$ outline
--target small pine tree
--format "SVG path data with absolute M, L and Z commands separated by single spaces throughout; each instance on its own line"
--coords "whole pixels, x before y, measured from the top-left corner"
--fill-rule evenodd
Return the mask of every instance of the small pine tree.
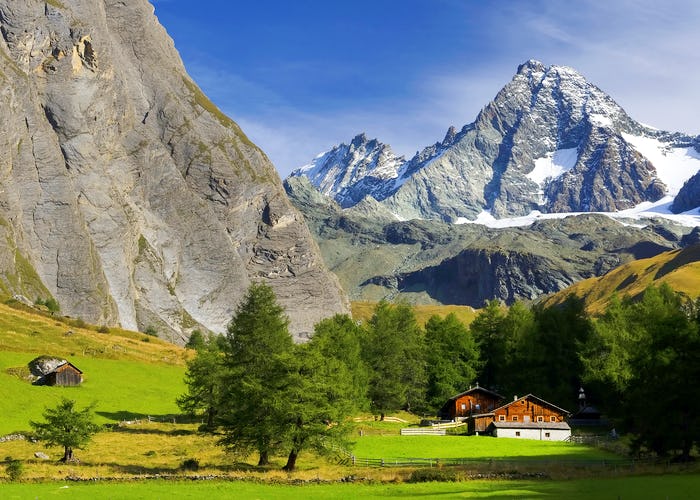
M 94 404 L 80 410 L 75 407 L 76 401 L 63 398 L 56 408 L 47 408 L 43 415 L 45 422 L 37 422 L 31 421 L 30 424 L 35 431 L 38 439 L 45 442 L 46 446 L 64 446 L 64 455 L 61 461 L 65 462 L 74 461 L 73 448 L 82 449 L 87 445 L 98 430 L 98 426 L 93 421 L 93 412 Z

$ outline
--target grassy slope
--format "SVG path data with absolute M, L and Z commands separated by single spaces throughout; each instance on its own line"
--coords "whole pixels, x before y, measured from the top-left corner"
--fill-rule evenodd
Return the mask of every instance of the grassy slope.
M 700 244 L 683 249 L 665 252 L 649 259 L 642 259 L 620 266 L 601 277 L 587 279 L 549 297 L 544 301 L 545 305 L 560 303 L 570 294 L 574 294 L 584 299 L 588 310 L 594 314 L 602 312 L 612 294 L 616 292 L 621 296 L 628 295 L 634 297 L 642 293 L 645 288 L 652 284 L 666 283 L 675 290 L 686 294 L 692 298 L 700 297 Z
M 45 407 L 54 405 L 63 396 L 76 400 L 81 406 L 95 402 L 99 423 L 131 418 L 135 415 L 163 416 L 178 413 L 174 398 L 184 391 L 185 358 L 189 355 L 185 349 L 136 332 L 113 329 L 108 333 L 70 326 L 53 318 L 11 308 L 0 303 L 0 411 L 4 417 L 0 421 L 0 435 L 29 428 L 29 419 L 39 419 Z M 83 371 L 84 383 L 79 387 L 50 387 L 34 386 L 7 369 L 22 371 L 33 358 L 45 354 L 66 358 Z
M 468 306 L 448 305 L 411 305 L 414 311 L 419 324 L 424 325 L 432 315 L 437 315 L 443 317 L 451 313 L 455 313 L 459 320 L 468 325 L 473 320 L 477 313 L 474 309 Z M 365 322 L 370 319 L 373 313 L 376 303 L 372 302 L 351 302 L 352 317 L 356 320 Z

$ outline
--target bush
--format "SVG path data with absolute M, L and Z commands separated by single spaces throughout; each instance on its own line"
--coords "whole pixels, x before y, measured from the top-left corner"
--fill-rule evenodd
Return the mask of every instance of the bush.
M 74 327 L 79 328 L 85 328 L 87 327 L 87 323 L 81 318 L 75 318 L 77 319 L 72 319 L 68 321 L 68 324 Z
M 144 331 L 143 333 L 150 336 L 157 337 L 158 335 L 158 333 L 156 329 L 151 325 L 149 325 Z
M 436 468 L 426 468 L 424 469 L 418 469 L 413 471 L 407 481 L 409 483 L 432 482 L 453 482 L 457 480 L 455 471 Z
M 24 471 L 24 467 L 21 461 L 15 459 L 11 459 L 6 466 L 6 472 L 11 481 L 19 481 L 22 476 Z
M 98 333 L 103 333 L 105 334 L 110 333 L 110 328 L 105 325 L 101 325 L 97 330 Z
M 35 306 L 44 306 L 49 312 L 54 313 L 58 312 L 60 309 L 58 302 L 54 298 L 44 299 L 39 297 L 34 301 Z
M 195 471 L 199 470 L 200 466 L 199 461 L 194 458 L 190 458 L 183 461 L 180 466 L 182 470 Z

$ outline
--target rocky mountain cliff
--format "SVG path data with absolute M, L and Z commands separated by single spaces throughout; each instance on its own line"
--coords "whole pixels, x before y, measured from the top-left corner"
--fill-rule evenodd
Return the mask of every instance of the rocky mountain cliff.
M 700 207 L 700 171 L 686 181 L 674 199 L 672 207 L 672 211 L 675 213 L 685 212 L 691 210 L 696 207 Z
M 0 283 L 3 293 L 57 299 L 64 313 L 102 324 L 118 324 L 131 329 L 154 328 L 164 337 L 181 342 L 194 327 L 223 331 L 247 285 L 255 279 L 270 284 L 288 313 L 293 333 L 303 337 L 321 317 L 347 310 L 347 301 L 336 280 L 326 269 L 301 215 L 289 204 L 273 166 L 232 120 L 222 114 L 205 96 L 187 74 L 173 44 L 145 0 L 22 0 L 0 0 L 0 95 L 3 111 L 0 127 Z
M 390 153 L 389 147 L 362 135 L 355 137 L 349 146 L 341 145 L 315 159 L 313 163 L 293 172 L 291 176 L 307 176 L 315 186 L 345 207 L 353 206 L 366 196 L 372 196 L 400 220 L 420 218 L 456 222 L 475 219 L 484 211 L 497 218 L 525 215 L 533 211 L 560 212 L 618 211 L 631 208 L 643 202 L 656 202 L 668 194 L 674 195 L 679 191 L 678 178 L 687 179 L 700 169 L 700 153 L 697 147 L 698 140 L 684 134 L 659 131 L 637 123 L 611 98 L 573 69 L 562 66 L 550 66 L 531 60 L 521 65 L 513 78 L 479 114 L 475 121 L 458 130 L 451 127 L 442 141 L 426 148 L 407 162 Z M 684 164 L 679 173 L 674 160 L 683 160 L 687 156 L 697 161 Z

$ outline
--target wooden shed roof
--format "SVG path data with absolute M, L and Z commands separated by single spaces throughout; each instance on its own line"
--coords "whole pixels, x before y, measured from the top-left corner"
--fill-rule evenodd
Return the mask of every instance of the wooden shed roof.
M 81 374 L 83 374 L 83 371 L 71 363 L 67 361 L 57 366 L 50 372 L 45 375 L 47 375 L 60 371 L 67 367 L 71 367 L 76 371 Z

